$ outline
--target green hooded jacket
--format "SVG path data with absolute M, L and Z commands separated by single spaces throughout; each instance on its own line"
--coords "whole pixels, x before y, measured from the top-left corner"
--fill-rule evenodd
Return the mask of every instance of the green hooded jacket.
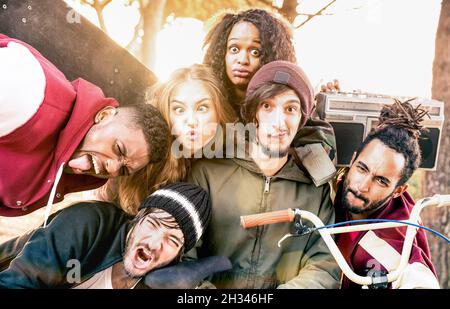
M 340 271 L 337 265 L 325 244 L 317 232 L 301 237 L 289 238 L 283 242 L 281 248 L 277 247 L 278 240 L 291 231 L 292 223 L 281 223 L 245 229 L 240 226 L 240 216 L 290 208 L 298 208 L 309 211 L 319 216 L 325 224 L 334 223 L 334 211 L 330 200 L 328 184 L 316 187 L 309 178 L 298 167 L 290 156 L 287 162 L 273 177 L 265 177 L 253 160 L 247 159 L 221 159 L 201 160 L 195 163 L 187 180 L 200 186 L 209 192 L 213 206 L 211 222 L 202 239 L 196 247 L 187 254 L 193 259 L 211 255 L 219 255 L 228 256 L 234 267 L 229 271 L 216 274 L 210 281 L 219 288 L 338 288 Z

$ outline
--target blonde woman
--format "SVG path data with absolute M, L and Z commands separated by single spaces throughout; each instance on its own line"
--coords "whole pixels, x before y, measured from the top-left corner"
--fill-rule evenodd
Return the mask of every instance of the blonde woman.
M 185 179 L 189 169 L 191 161 L 202 156 L 202 150 L 214 148 L 214 141 L 225 129 L 226 123 L 233 123 L 237 120 L 237 116 L 230 104 L 226 101 L 221 83 L 214 74 L 211 68 L 205 65 L 196 64 L 189 67 L 176 70 L 172 74 L 167 82 L 155 85 L 148 93 L 148 103 L 152 104 L 158 108 L 169 125 L 171 133 L 171 150 L 168 154 L 166 160 L 158 164 L 148 165 L 146 169 L 131 176 L 121 177 L 114 182 L 110 182 L 101 189 L 101 199 L 114 200 L 128 213 L 135 214 L 138 206 L 146 196 L 160 187 L 172 183 Z M 219 142 L 215 147 L 222 147 Z

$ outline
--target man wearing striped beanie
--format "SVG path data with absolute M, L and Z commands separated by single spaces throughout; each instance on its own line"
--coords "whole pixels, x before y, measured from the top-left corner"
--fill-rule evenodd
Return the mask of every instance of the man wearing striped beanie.
M 101 288 L 106 289 L 144 287 L 149 286 L 153 288 L 180 287 L 180 282 L 188 282 L 195 285 L 210 273 L 230 267 L 228 259 L 214 257 L 191 264 L 181 263 L 182 267 L 172 266 L 165 272 L 156 273 L 144 280 L 140 280 L 148 273 L 156 269 L 180 261 L 182 254 L 193 248 L 202 235 L 210 219 L 211 205 L 208 193 L 198 186 L 186 183 L 175 183 L 158 190 L 144 200 L 137 215 L 132 220 L 121 210 L 106 202 L 81 202 L 62 210 L 53 217 L 47 227 L 38 229 L 24 236 L 29 238 L 18 255 L 9 263 L 9 267 L 0 272 L 0 287 L 13 288 Z M 0 251 L 8 252 L 7 244 L 0 245 Z M 194 284 L 193 278 L 198 278 Z M 178 275 L 174 276 L 174 270 Z

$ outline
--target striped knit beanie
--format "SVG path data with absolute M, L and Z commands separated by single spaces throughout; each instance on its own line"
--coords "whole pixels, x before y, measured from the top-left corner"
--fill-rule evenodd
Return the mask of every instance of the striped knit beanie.
M 164 187 L 156 191 L 146 198 L 139 208 L 139 210 L 149 207 L 158 208 L 165 211 L 173 216 L 182 230 L 184 237 L 184 250 L 186 252 L 193 248 L 202 235 L 208 224 L 211 214 L 211 202 L 208 193 L 200 187 L 187 183 L 175 183 Z

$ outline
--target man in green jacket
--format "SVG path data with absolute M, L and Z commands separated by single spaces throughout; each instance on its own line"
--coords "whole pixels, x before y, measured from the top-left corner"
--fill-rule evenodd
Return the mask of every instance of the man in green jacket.
M 193 167 L 188 180 L 199 185 L 209 192 L 212 202 L 212 219 L 200 245 L 188 254 L 197 258 L 210 255 L 224 255 L 230 259 L 233 266 L 231 270 L 214 275 L 211 280 L 218 288 L 339 288 L 339 269 L 325 244 L 316 232 L 307 236 L 286 239 L 280 249 L 276 244 L 285 234 L 290 233 L 291 223 L 281 223 L 253 228 L 246 230 L 240 227 L 240 216 L 295 207 L 315 213 L 327 224 L 334 222 L 334 211 L 329 198 L 329 188 L 327 184 L 316 187 L 307 173 L 299 168 L 290 154 L 289 147 L 298 130 L 303 127 L 311 112 L 313 105 L 313 90 L 303 71 L 297 65 L 283 61 L 275 61 L 263 66 L 254 76 L 250 82 L 246 96 L 246 100 L 241 111 L 248 128 L 253 123 L 255 127 L 255 136 L 247 138 L 245 158 L 203 160 L 196 163 Z

